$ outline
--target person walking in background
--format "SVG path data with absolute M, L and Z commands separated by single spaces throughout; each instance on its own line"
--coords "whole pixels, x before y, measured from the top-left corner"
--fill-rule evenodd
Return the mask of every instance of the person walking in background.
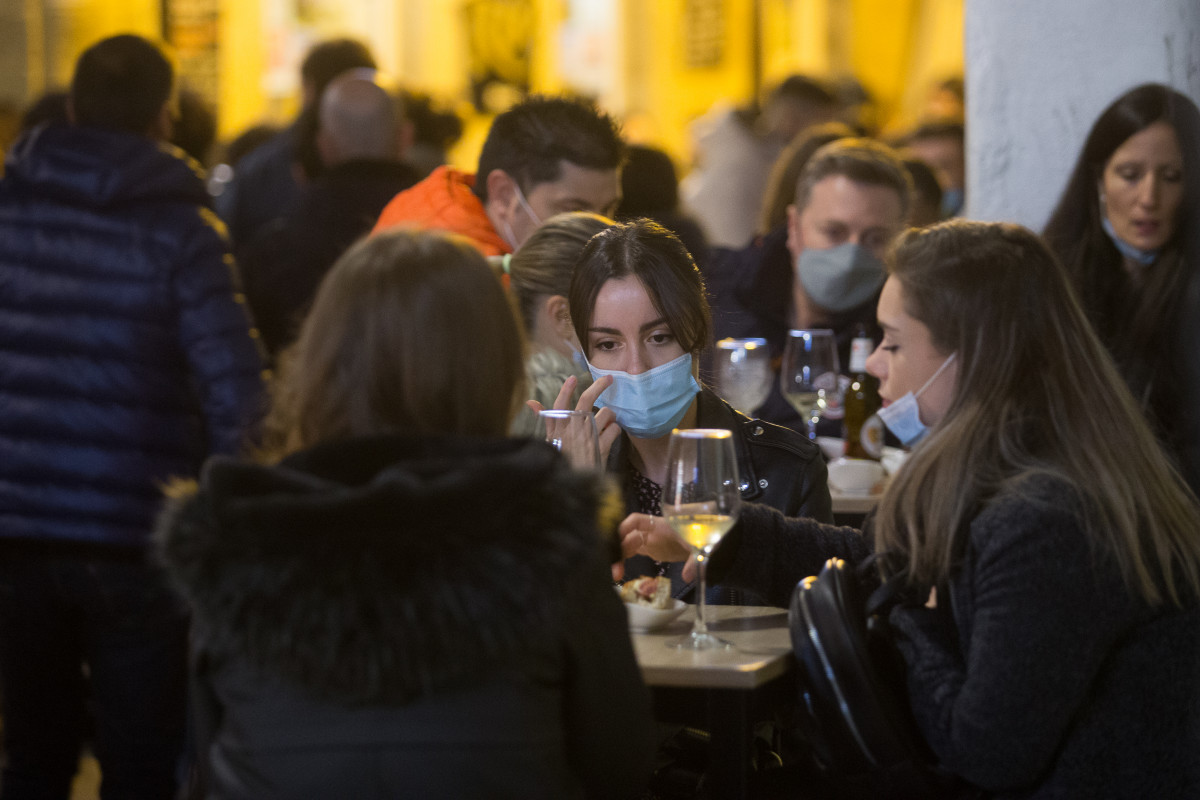
M 318 104 L 327 84 L 348 70 L 359 68 L 376 69 L 375 60 L 366 45 L 354 39 L 333 39 L 317 43 L 307 54 L 301 65 L 302 107 L 294 122 L 240 160 L 233 178 L 217 198 L 217 209 L 228 228 L 235 245 L 239 248 L 251 242 L 263 226 L 294 208 L 300 197 L 300 179 L 312 179 L 320 169 L 320 162 L 315 143 Z
M 323 166 L 319 176 L 302 188 L 298 208 L 267 224 L 251 244 L 238 254 L 244 278 L 246 295 L 267 350 L 273 359 L 293 338 L 301 319 L 328 269 L 354 241 L 370 230 L 383 207 L 398 193 L 418 181 L 417 172 L 404 161 L 413 128 L 403 116 L 398 99 L 376 82 L 378 78 L 374 70 L 356 69 L 343 74 L 328 85 L 320 100 L 316 141 Z
M 795 74 L 784 80 L 770 92 L 761 110 L 732 108 L 723 103 L 691 125 L 696 153 L 696 167 L 684 177 L 680 189 L 684 208 L 698 220 L 711 246 L 735 249 L 745 247 L 754 236 L 772 166 L 784 148 L 806 128 L 835 120 L 839 110 L 837 98 L 830 89 L 814 78 Z
M 1200 362 L 1196 351 L 1200 336 L 1200 111 L 1189 98 L 1163 85 L 1145 84 L 1123 94 L 1101 113 L 1089 132 L 1076 165 L 1043 234 L 1066 267 L 1091 323 L 1116 361 L 1122 375 L 1194 491 L 1200 492 Z
M 336 263 L 321 287 L 276 387 L 264 455 L 252 462 L 217 457 L 207 464 L 198 486 L 182 489 L 160 527 L 164 559 L 195 613 L 193 675 L 199 758 L 210 798 L 634 798 L 649 778 L 654 745 L 650 698 L 635 660 L 622 604 L 614 591 L 600 534 L 620 520 L 600 518 L 607 489 L 594 475 L 573 472 L 555 449 L 542 441 L 505 438 L 523 385 L 522 340 L 508 299 L 481 254 L 460 237 L 399 229 L 361 240 Z
M 78 59 L 70 89 L 67 125 L 36 126 L 15 144 L 0 188 L 0 527 L 0 678 L 5 756 L 0 797 L 67 797 L 91 708 L 95 715 L 93 747 L 103 774 L 102 798 L 173 796 L 185 730 L 186 613 L 147 558 L 147 545 L 167 480 L 195 474 L 208 454 L 237 452 L 261 411 L 262 363 L 244 307 L 236 298 L 230 250 L 211 211 L 203 182 L 178 150 L 167 146 L 174 112 L 174 69 L 161 47 L 139 36 L 120 35 L 90 46 Z
M 616 122 L 589 102 L 559 97 L 532 96 L 495 118 L 483 146 L 475 176 L 443 165 L 414 187 L 397 195 L 384 209 L 374 229 L 378 232 L 402 224 L 456 233 L 470 239 L 485 256 L 499 256 L 515 252 L 542 222 L 559 213 L 582 210 L 610 216 L 620 199 L 619 171 L 624 155 L 624 146 Z

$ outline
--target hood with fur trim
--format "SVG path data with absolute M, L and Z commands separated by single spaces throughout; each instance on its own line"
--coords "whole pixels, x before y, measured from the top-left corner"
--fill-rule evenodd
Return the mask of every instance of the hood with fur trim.
M 268 466 L 215 457 L 205 466 L 199 484 L 169 501 L 157 531 L 162 559 L 193 610 L 197 639 L 213 659 L 243 659 L 266 674 L 279 676 L 321 696 L 345 702 L 400 702 L 493 671 L 556 630 L 566 595 L 582 570 L 603 568 L 597 517 L 605 490 L 597 479 L 570 472 L 556 451 L 541 442 L 430 437 L 379 437 L 327 443 Z

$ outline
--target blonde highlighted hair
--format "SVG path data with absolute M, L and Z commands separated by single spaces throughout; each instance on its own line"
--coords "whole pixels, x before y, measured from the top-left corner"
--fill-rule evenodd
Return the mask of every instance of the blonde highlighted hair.
M 951 221 L 906 233 L 894 246 L 887 262 L 891 280 L 898 281 L 906 312 L 929 328 L 935 349 L 958 354 L 958 381 L 948 411 L 890 484 L 880 502 L 875 525 L 876 546 L 891 567 L 907 569 L 912 583 L 929 586 L 948 577 L 975 515 L 994 495 L 1016 490 L 1030 477 L 1052 478 L 1070 484 L 1079 499 L 1083 525 L 1094 546 L 1114 558 L 1131 590 L 1151 604 L 1179 603 L 1200 592 L 1200 515 L 1193 497 L 1159 445 L 1107 353 L 1088 322 L 1060 264 L 1036 234 L 1012 224 Z

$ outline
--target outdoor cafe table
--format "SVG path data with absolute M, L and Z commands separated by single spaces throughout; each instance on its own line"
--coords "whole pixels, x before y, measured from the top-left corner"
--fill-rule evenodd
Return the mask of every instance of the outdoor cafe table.
M 775 710 L 795 704 L 794 665 L 786 610 L 772 607 L 734 606 L 707 606 L 710 632 L 736 645 L 734 650 L 691 651 L 667 647 L 667 640 L 690 632 L 694 617 L 694 606 L 665 628 L 654 632 L 631 634 L 641 672 L 654 697 L 655 715 L 660 721 L 700 727 L 710 733 L 711 758 L 708 777 L 711 797 L 728 798 L 749 797 L 753 732 L 757 722 L 773 719 Z

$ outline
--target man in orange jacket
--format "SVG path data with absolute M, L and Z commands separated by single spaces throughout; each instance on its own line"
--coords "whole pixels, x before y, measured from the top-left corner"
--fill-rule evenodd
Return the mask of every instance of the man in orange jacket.
M 383 210 L 373 232 L 404 224 L 423 228 L 445 230 L 468 237 L 486 256 L 497 256 L 514 252 L 537 227 L 552 215 L 572 211 L 590 211 L 610 216 L 620 198 L 619 171 L 625 151 L 616 122 L 589 102 L 565 98 L 533 96 L 495 118 L 484 143 L 475 175 L 446 166 L 435 169 L 426 179 L 395 196 Z

